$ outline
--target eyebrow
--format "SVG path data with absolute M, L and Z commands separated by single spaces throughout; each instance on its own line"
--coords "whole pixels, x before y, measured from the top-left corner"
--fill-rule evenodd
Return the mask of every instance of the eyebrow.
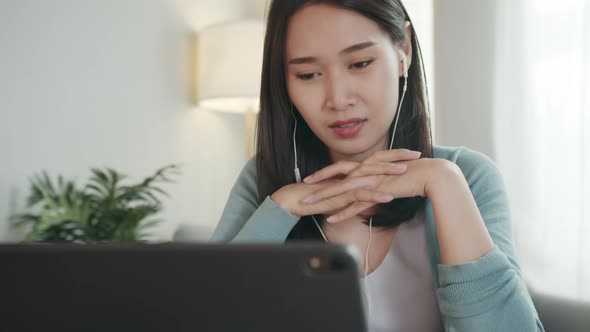
M 374 42 L 368 41 L 369 42 L 365 42 L 353 45 L 346 48 L 339 52 L 339 55 L 343 55 L 348 54 L 367 48 L 375 45 L 375 43 Z M 309 56 L 308 57 L 304 57 L 294 58 L 288 61 L 287 65 L 298 64 L 305 64 L 314 63 L 318 61 L 318 58 Z

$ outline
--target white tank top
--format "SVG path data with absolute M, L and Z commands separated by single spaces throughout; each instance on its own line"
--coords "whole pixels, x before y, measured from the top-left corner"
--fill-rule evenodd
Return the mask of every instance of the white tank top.
M 366 283 L 369 290 L 370 298 L 369 332 L 443 331 L 443 326 L 431 273 L 426 245 L 423 212 L 418 212 L 414 219 L 401 225 L 389 251 L 380 266 L 368 276 L 366 282 L 361 278 L 361 284 L 364 289 Z

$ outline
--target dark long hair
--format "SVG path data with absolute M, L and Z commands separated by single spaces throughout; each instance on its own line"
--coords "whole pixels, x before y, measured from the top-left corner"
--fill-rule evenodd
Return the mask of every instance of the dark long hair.
M 312 131 L 292 103 L 288 95 L 285 74 L 285 49 L 287 29 L 291 16 L 304 6 L 321 3 L 333 5 L 356 12 L 377 23 L 380 28 L 388 34 L 395 45 L 402 43 L 406 38 L 405 21 L 412 22 L 400 0 L 273 0 L 270 5 L 264 45 L 260 101 L 260 110 L 257 126 L 257 154 L 256 158 L 258 203 L 285 185 L 295 182 L 294 171 L 295 165 L 292 136 L 294 128 L 294 121 L 298 122 L 297 143 L 298 164 L 302 177 L 309 175 L 331 163 L 327 147 Z M 400 112 L 394 147 L 422 151 L 422 157 L 430 158 L 433 154 L 429 117 L 428 94 L 420 46 L 413 25 L 411 25 L 412 59 L 408 74 L 408 86 L 405 99 Z M 391 203 L 380 205 L 373 219 L 373 225 L 379 227 L 394 227 L 412 218 L 424 203 L 424 198 L 420 197 L 394 199 Z M 288 239 L 297 239 L 322 238 L 310 216 L 306 216 L 300 220 L 290 233 Z M 400 97 L 404 79 L 400 78 Z M 390 139 L 393 131 L 393 120 L 389 132 Z M 291 113 L 291 106 L 295 114 L 295 120 Z

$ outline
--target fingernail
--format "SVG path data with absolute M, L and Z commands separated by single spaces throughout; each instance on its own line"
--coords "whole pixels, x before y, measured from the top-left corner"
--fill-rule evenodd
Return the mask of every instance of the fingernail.
M 413 154 L 418 157 L 420 157 L 422 153 L 423 152 L 417 151 L 413 151 Z
M 338 221 L 336 220 L 338 219 L 334 216 L 331 216 L 327 218 L 326 221 L 331 223 L 332 222 Z
M 393 200 L 394 197 L 392 195 L 386 194 L 379 194 L 377 197 L 378 200 L 380 201 L 384 201 L 389 202 L 389 201 Z
M 310 196 L 305 197 L 303 201 L 305 203 L 311 203 L 313 202 L 315 198 L 314 195 L 310 195 Z
M 392 167 L 394 171 L 405 171 L 407 169 L 407 165 L 403 164 L 392 164 Z
M 304 178 L 303 182 L 307 182 L 311 180 L 313 176 L 314 175 L 310 175 L 308 176 L 305 178 Z

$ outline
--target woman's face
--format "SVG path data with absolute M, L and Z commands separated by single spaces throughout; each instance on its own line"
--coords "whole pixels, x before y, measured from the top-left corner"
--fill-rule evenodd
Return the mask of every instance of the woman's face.
M 344 160 L 362 161 L 374 152 L 388 147 L 388 130 L 397 110 L 399 77 L 402 70 L 398 49 L 392 42 L 388 34 L 381 30 L 375 22 L 357 13 L 330 5 L 317 4 L 301 8 L 291 19 L 288 27 L 285 52 L 286 80 L 289 95 L 294 104 L 315 134 L 327 145 L 333 161 Z

